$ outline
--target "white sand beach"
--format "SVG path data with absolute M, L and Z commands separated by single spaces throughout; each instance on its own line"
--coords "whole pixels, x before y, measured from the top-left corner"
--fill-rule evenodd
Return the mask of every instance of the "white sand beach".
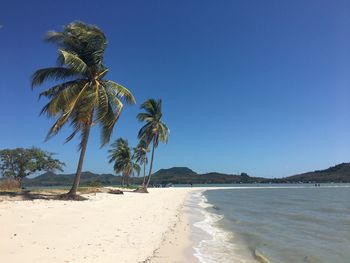
M 13 263 L 26 261 L 35 263 L 44 262 L 132 262 L 196 262 L 188 251 L 189 241 L 188 237 L 189 233 L 188 224 L 182 212 L 182 207 L 185 200 L 194 189 L 189 188 L 150 189 L 150 194 L 144 194 L 127 192 L 123 195 L 114 195 L 102 193 L 86 195 L 90 200 L 80 202 L 72 201 L 37 200 L 31 201 L 0 201 L 0 262 L 9 262 Z M 167 261 L 161 260 L 167 257 Z

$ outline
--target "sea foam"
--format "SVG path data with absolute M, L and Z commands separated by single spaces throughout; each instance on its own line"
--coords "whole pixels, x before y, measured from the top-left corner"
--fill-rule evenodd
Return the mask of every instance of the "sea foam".
M 205 196 L 201 193 L 196 193 L 192 196 L 197 202 L 197 210 L 201 215 L 202 220 L 193 223 L 193 226 L 205 232 L 209 238 L 201 239 L 198 243 L 194 248 L 195 251 L 194 256 L 196 256 L 200 262 L 205 263 L 218 263 L 216 262 L 225 263 L 230 263 L 234 262 L 239 263 L 247 263 L 251 261 L 244 258 L 238 254 L 236 245 L 232 242 L 234 238 L 234 233 L 226 231 L 215 225 L 225 217 L 219 214 L 209 212 L 207 208 L 213 208 L 213 205 L 209 203 Z

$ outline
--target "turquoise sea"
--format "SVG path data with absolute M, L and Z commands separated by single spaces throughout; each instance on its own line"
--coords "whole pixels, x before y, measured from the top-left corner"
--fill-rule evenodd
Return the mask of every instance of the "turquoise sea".
M 202 193 L 194 193 L 188 205 L 191 212 L 195 256 L 203 263 L 254 262 L 290 263 L 350 263 L 350 185 L 343 184 L 322 185 L 318 187 L 311 185 L 278 185 L 244 186 L 232 189 L 209 190 Z

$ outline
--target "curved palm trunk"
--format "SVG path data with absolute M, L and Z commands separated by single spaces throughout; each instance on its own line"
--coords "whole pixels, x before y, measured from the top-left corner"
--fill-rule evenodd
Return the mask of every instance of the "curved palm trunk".
M 68 195 L 73 196 L 75 196 L 80 183 L 80 180 L 82 169 L 84 159 L 88 140 L 91 127 L 91 121 L 88 121 L 90 122 L 86 124 L 84 136 L 82 140 L 81 149 L 78 165 L 75 177 L 74 182 L 72 187 L 68 193 Z
M 151 178 L 153 163 L 154 158 L 154 154 L 155 148 L 154 142 L 153 140 L 152 151 L 151 159 L 149 172 L 148 179 L 146 186 L 146 188 L 148 188 Z
M 124 172 L 121 177 L 121 186 L 124 187 L 124 181 L 125 177 Z
M 126 183 L 128 188 L 130 187 L 130 175 L 127 175 L 126 179 Z
M 142 187 L 146 186 L 145 185 L 146 179 L 146 162 L 144 162 L 143 172 L 144 176 L 143 174 L 143 180 Z

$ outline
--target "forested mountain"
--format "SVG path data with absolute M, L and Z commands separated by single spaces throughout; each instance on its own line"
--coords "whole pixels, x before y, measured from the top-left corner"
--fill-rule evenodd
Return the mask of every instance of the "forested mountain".
M 314 171 L 282 178 L 273 178 L 252 177 L 243 172 L 239 175 L 212 172 L 203 174 L 199 174 L 186 167 L 175 167 L 168 169 L 161 169 L 153 174 L 152 184 L 160 184 L 164 185 L 169 183 L 176 184 L 218 184 L 229 183 L 233 184 L 244 183 L 332 183 L 350 182 L 350 163 L 343 163 L 324 170 L 318 170 Z M 71 185 L 75 174 L 62 174 L 46 173 L 31 179 L 28 178 L 24 180 L 24 186 L 50 186 Z M 119 185 L 121 182 L 121 177 L 110 174 L 96 174 L 89 172 L 83 172 L 81 179 L 81 185 Z M 140 184 L 143 178 L 134 178 L 131 180 L 133 184 Z

